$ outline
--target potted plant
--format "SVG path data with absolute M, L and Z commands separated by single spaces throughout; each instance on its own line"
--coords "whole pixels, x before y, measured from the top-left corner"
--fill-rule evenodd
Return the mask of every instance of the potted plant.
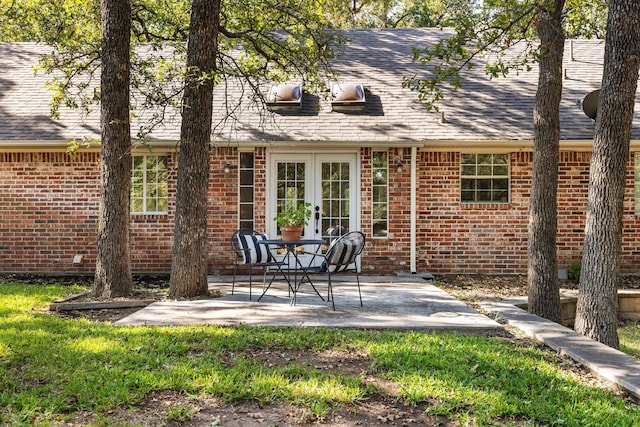
M 283 241 L 296 241 L 300 239 L 303 229 L 307 225 L 311 215 L 311 204 L 307 202 L 308 203 L 301 203 L 296 206 L 286 207 L 274 218 L 280 228 Z

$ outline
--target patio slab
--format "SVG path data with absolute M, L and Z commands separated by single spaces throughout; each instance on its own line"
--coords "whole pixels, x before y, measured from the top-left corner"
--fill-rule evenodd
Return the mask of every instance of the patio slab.
M 313 292 L 309 284 L 304 284 L 298 293 L 296 306 L 292 306 L 285 282 L 275 283 L 258 303 L 257 299 L 262 291 L 259 277 L 256 285 L 254 276 L 253 299 L 249 300 L 247 277 L 241 277 L 232 296 L 229 277 L 210 276 L 209 289 L 225 292 L 223 297 L 201 300 L 156 302 L 115 323 L 117 325 L 150 325 L 159 326 L 205 324 L 226 325 L 241 325 L 350 328 L 367 329 L 422 330 L 432 331 L 443 330 L 470 333 L 496 333 L 503 330 L 503 326 L 451 296 L 437 287 L 419 277 L 371 276 L 361 276 L 363 307 L 359 302 L 355 276 L 336 276 L 333 285 L 336 310 L 332 310 L 331 303 L 323 300 Z M 326 301 L 327 286 L 325 280 L 318 279 L 315 284 Z

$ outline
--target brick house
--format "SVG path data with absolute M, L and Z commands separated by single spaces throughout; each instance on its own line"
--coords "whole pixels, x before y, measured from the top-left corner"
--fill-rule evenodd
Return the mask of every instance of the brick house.
M 214 134 L 211 152 L 209 198 L 209 272 L 230 272 L 229 236 L 237 227 L 249 227 L 277 235 L 274 218 L 278 204 L 288 197 L 309 201 L 319 214 L 305 230 L 305 237 L 324 237 L 331 226 L 362 230 L 368 238 L 361 264 L 365 274 L 385 274 L 401 272 L 525 274 L 527 267 L 527 232 L 533 132 L 532 116 L 538 69 L 491 80 L 480 66 L 466 72 L 462 89 L 448 94 L 437 112 L 428 112 L 414 93 L 402 88 L 402 78 L 425 72 L 425 68 L 412 61 L 411 49 L 437 41 L 444 33 L 435 29 L 379 29 L 348 31 L 351 42 L 342 48 L 333 65 L 339 76 L 327 98 L 302 92 L 294 86 L 275 88 L 278 95 L 266 111 L 246 102 L 237 106 L 232 119 L 225 120 L 228 98 L 240 93 L 241 87 L 217 88 L 214 98 Z M 33 74 L 32 67 L 47 47 L 29 43 L 0 44 L 0 272 L 92 273 L 95 263 L 99 186 L 99 147 L 81 148 L 74 159 L 65 153 L 68 140 L 100 137 L 98 113 L 82 117 L 76 111 L 62 110 L 59 121 L 49 118 L 49 93 L 42 87 L 46 77 Z M 582 99 L 600 86 L 604 47 L 601 41 L 567 41 L 565 54 L 563 99 L 561 107 L 561 147 L 559 176 L 558 265 L 566 268 L 581 258 L 590 156 L 595 122 L 583 112 Z M 133 272 L 147 273 L 170 272 L 173 215 L 175 211 L 176 146 L 181 123 L 175 119 L 153 134 L 152 148 L 134 148 L 131 226 Z M 636 161 L 640 123 L 634 121 L 625 202 L 622 272 L 639 274 L 640 202 L 635 196 L 640 193 L 640 161 Z

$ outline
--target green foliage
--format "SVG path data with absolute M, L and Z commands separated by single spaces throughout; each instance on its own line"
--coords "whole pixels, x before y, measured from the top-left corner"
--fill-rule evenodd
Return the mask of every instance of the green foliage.
M 410 76 L 404 79 L 403 86 L 417 92 L 419 100 L 423 102 L 429 110 L 438 111 L 438 102 L 444 98 L 446 92 L 443 86 L 448 85 L 453 92 L 462 86 L 461 72 L 474 66 L 484 62 L 487 74 L 493 77 L 504 76 L 510 72 L 531 68 L 528 64 L 536 59 L 537 45 L 531 40 L 534 32 L 537 9 L 534 2 L 483 2 L 483 6 L 457 14 L 451 20 L 453 31 L 452 35 L 431 45 L 413 50 L 413 59 L 428 67 L 428 75 Z M 508 50 L 515 44 L 519 44 L 519 49 Z
M 279 226 L 306 226 L 311 216 L 311 205 L 308 201 L 304 203 L 301 203 L 296 206 L 288 206 L 281 210 L 274 219 Z
M 81 142 L 77 140 L 73 139 L 73 140 L 67 142 L 67 148 L 65 152 L 68 154 L 71 159 L 75 160 L 77 153 L 80 148 L 90 148 L 93 143 L 98 144 L 101 142 L 88 138 L 84 138 Z
M 190 405 L 180 404 L 176 404 L 178 405 L 168 407 L 165 411 L 167 421 L 172 422 L 179 422 L 183 423 L 191 420 L 197 411 L 197 409 Z
M 420 100 L 431 110 L 438 111 L 438 104 L 446 95 L 448 86 L 450 90 L 456 91 L 462 84 L 461 71 L 483 63 L 487 74 L 492 77 L 503 77 L 510 73 L 525 70 L 530 71 L 532 63 L 537 63 L 545 52 L 536 40 L 537 36 L 536 27 L 538 14 L 543 7 L 552 7 L 552 2 L 540 2 L 531 0 L 519 2 L 507 2 L 492 0 L 469 8 L 459 7 L 448 21 L 454 32 L 451 36 L 432 45 L 414 49 L 414 59 L 429 67 L 426 76 L 410 76 L 404 79 L 403 86 L 417 92 Z M 603 0 L 588 2 L 581 0 L 568 0 L 565 5 L 564 24 L 568 37 L 604 38 L 607 2 Z
M 594 38 L 604 40 L 609 1 L 607 0 L 593 0 L 589 1 L 581 0 L 565 0 L 565 9 L 566 13 L 565 26 L 567 34 L 567 38 Z
M 329 60 L 334 54 L 334 49 L 346 40 L 339 33 L 330 31 L 331 25 L 324 18 L 320 2 L 254 0 L 250 1 L 230 0 L 222 3 L 216 74 L 205 76 L 217 85 L 238 76 L 248 92 L 252 92 L 255 100 L 261 101 L 264 82 L 270 81 L 303 80 L 307 91 L 323 91 L 330 72 Z M 48 86 L 51 92 L 51 115 L 58 118 L 60 107 L 77 109 L 86 114 L 95 109 L 100 100 L 99 72 L 100 66 L 100 25 L 99 0 L 63 0 L 63 4 L 49 0 L 0 0 L 0 41 L 37 41 L 52 46 L 51 50 L 41 61 L 36 70 L 50 75 Z M 138 138 L 142 140 L 170 114 L 179 114 L 185 78 L 186 49 L 191 3 L 185 0 L 133 0 L 132 5 L 132 53 L 131 98 L 132 110 L 145 109 L 145 121 L 136 129 Z
M 338 0 L 339 1 L 325 1 L 322 6 L 324 15 L 336 26 L 343 28 L 385 28 L 408 27 L 443 27 L 450 26 L 454 16 L 466 14 L 472 10 L 473 2 L 468 0 L 373 0 L 351 1 L 347 2 Z
M 639 320 L 634 322 L 628 322 L 618 328 L 618 332 L 620 344 L 620 349 L 624 352 L 640 360 L 640 324 Z
M 576 262 L 572 263 L 569 268 L 568 274 L 570 279 L 574 281 L 575 283 L 579 283 L 580 279 L 580 275 L 582 266 L 581 260 Z
M 354 406 L 383 391 L 373 384 L 391 382 L 398 391 L 395 398 L 415 403 L 428 402 L 429 412 L 447 417 L 452 424 L 495 425 L 554 425 L 580 426 L 633 425 L 640 416 L 638 407 L 607 390 L 580 382 L 571 370 L 562 369 L 566 362 L 554 352 L 524 343 L 519 344 L 497 338 L 460 335 L 308 328 L 224 327 L 208 325 L 177 327 L 115 327 L 79 319 L 62 319 L 42 312 L 47 304 L 80 288 L 42 285 L 0 284 L 0 425 L 57 425 L 75 417 L 84 419 L 91 413 L 102 426 L 119 422 L 109 416 L 115 409 L 128 407 L 133 410 L 152 393 L 170 391 L 186 395 L 209 394 L 227 402 L 243 399 L 266 403 L 286 402 L 321 416 L 340 405 Z M 347 353 L 363 358 L 369 366 L 363 374 L 337 374 L 332 362 L 320 362 L 327 354 L 340 355 Z M 194 406 L 177 404 L 165 411 L 165 420 L 186 423 L 194 416 Z M 287 363 L 271 365 L 263 362 L 262 355 L 275 355 Z
M 94 41 L 100 37 L 100 21 L 99 0 L 0 0 L 0 41 L 31 41 L 54 45 L 58 43 L 67 43 L 72 40 L 76 40 L 76 44 L 80 45 L 83 40 Z

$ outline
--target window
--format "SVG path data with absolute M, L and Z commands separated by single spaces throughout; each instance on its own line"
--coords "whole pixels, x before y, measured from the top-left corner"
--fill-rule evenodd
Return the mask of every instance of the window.
M 461 202 L 509 202 L 509 154 L 461 154 Z
M 255 187 L 254 182 L 254 152 L 241 152 L 239 156 L 239 227 L 242 228 L 254 229 L 254 191 Z
M 635 215 L 640 215 L 640 153 L 634 153 L 634 197 Z
M 166 213 L 168 209 L 168 183 L 167 160 L 167 156 L 160 156 L 144 155 L 142 156 L 132 156 L 131 204 L 130 208 L 132 213 L 143 213 L 147 214 Z
M 387 152 L 374 152 L 373 156 L 372 203 L 373 219 L 372 223 L 373 227 L 372 233 L 373 237 L 388 237 L 388 156 Z

